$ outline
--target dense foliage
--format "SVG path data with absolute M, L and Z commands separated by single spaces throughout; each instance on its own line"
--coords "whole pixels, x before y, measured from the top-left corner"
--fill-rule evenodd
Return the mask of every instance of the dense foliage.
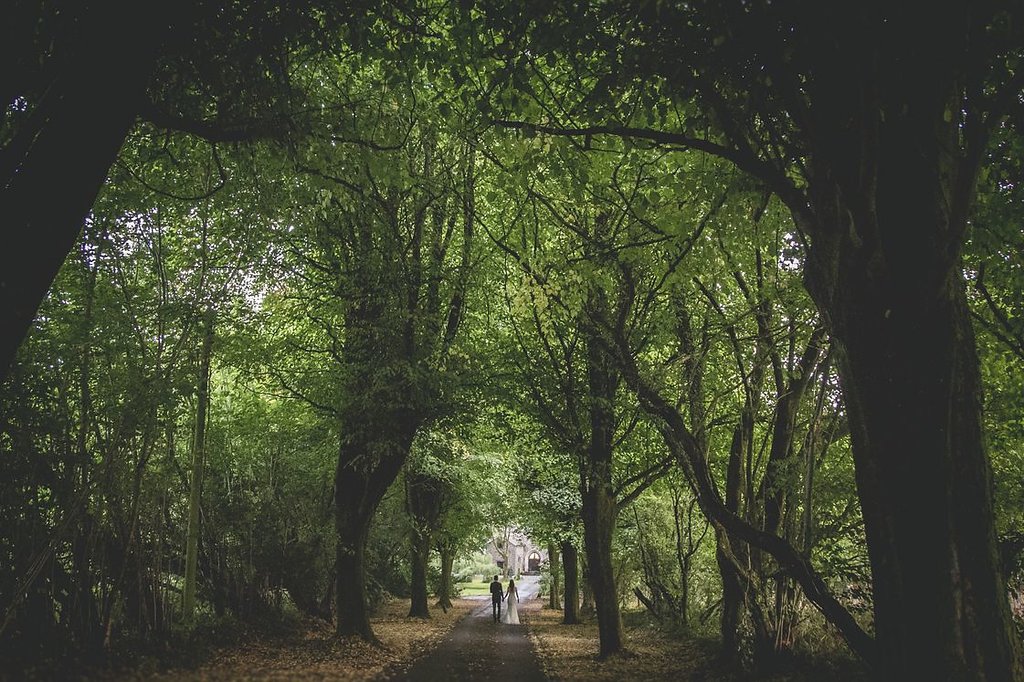
M 849 68 L 823 38 L 835 25 L 808 7 L 793 16 L 769 3 L 646 3 L 639 13 L 611 1 L 584 7 L 423 2 L 363 9 L 261 7 L 249 18 L 199 2 L 167 24 L 132 73 L 144 101 L 108 101 L 131 120 L 112 165 L 97 157 L 83 177 L 29 174 L 63 121 L 45 86 L 52 71 L 60 88 L 77 73 L 59 50 L 107 61 L 109 48 L 65 40 L 76 20 L 64 10 L 16 2 L 25 36 L 4 45 L 20 77 L 1 82 L 4 207 L 14 223 L 34 215 L 82 229 L 22 338 L 0 393 L 0 658 L 24 664 L 52 655 L 88 656 L 186 638 L 217 619 L 267 620 L 295 610 L 372 641 L 368 612 L 382 600 L 408 597 L 412 616 L 427 617 L 430 595 L 449 607 L 459 580 L 492 568 L 478 553 L 486 540 L 516 526 L 549 551 L 544 580 L 551 608 L 599 621 L 602 657 L 624 651 L 620 610 L 641 610 L 668 629 L 719 636 L 726 656 L 767 671 L 800 654 L 848 651 L 893 677 L 926 645 L 953 651 L 934 666 L 976 666 L 978 680 L 1016 676 L 1024 614 L 1024 212 L 1021 12 L 997 7 L 960 28 L 944 14 L 943 36 L 971 67 L 926 63 L 885 36 Z M 928 627 L 917 577 L 937 603 L 985 594 L 938 619 L 957 631 L 983 624 L 956 645 Z M 77 220 L 17 193 L 56 180 L 74 184 Z M 898 135 L 927 126 L 947 145 L 904 161 Z M 905 94 L 876 72 L 879 55 L 930 81 Z M 947 585 L 921 567 L 919 554 L 962 563 L 965 584 Z M 898 171 L 928 177 L 896 196 Z M 836 82 L 855 80 L 869 117 Z M 887 18 L 849 10 L 859 31 Z M 87 186 L 98 169 L 107 175 L 97 195 Z M 11 255 L 3 286 L 22 276 Z M 68 186 L 51 185 L 47 201 L 59 203 Z M 872 135 L 893 142 L 883 156 Z

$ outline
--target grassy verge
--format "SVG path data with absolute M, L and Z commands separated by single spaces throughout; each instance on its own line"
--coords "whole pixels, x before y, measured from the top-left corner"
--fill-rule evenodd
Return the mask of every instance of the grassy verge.
M 463 583 L 456 583 L 456 586 L 459 591 L 460 596 L 487 596 L 490 594 L 489 587 L 489 583 L 481 582 L 467 582 Z

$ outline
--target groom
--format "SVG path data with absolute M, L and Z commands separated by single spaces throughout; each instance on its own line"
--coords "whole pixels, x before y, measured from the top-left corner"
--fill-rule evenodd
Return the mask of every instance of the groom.
M 492 614 L 495 622 L 499 622 L 501 615 L 501 604 L 503 597 L 503 589 L 497 575 L 493 575 L 493 580 L 490 584 L 490 591 L 492 599 Z

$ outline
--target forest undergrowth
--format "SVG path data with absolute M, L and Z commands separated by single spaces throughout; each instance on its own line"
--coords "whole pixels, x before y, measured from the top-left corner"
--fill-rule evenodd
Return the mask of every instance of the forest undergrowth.
M 601 661 L 595 656 L 599 636 L 597 620 L 590 619 L 579 625 L 567 626 L 562 624 L 562 611 L 534 607 L 525 610 L 531 638 L 547 675 L 551 681 L 684 680 L 715 682 L 743 682 L 756 680 L 767 682 L 809 682 L 827 680 L 838 682 L 858 682 L 870 679 L 863 666 L 842 653 L 834 650 L 827 655 L 797 654 L 775 673 L 755 673 L 722 659 L 720 642 L 711 637 L 664 627 L 653 620 L 644 611 L 628 610 L 623 612 L 625 640 L 628 654 Z
M 410 618 L 408 600 L 394 599 L 381 604 L 370 621 L 382 646 L 378 647 L 355 637 L 340 638 L 335 634 L 333 624 L 319 619 L 288 613 L 258 622 L 220 620 L 198 625 L 189 636 L 160 647 L 147 647 L 134 643 L 99 663 L 68 656 L 39 661 L 32 667 L 0 668 L 0 680 L 100 680 L 104 682 L 214 680 L 365 680 L 385 678 L 408 667 L 415 659 L 433 649 L 449 630 L 480 603 L 472 600 L 457 599 L 447 611 L 431 606 L 431 619 Z
M 409 618 L 407 599 L 393 599 L 380 605 L 370 621 L 383 646 L 377 647 L 354 637 L 338 638 L 330 622 L 287 614 L 257 623 L 224 620 L 198 625 L 188 638 L 158 649 L 135 646 L 114 655 L 102 665 L 76 659 L 52 660 L 30 669 L 0 671 L 0 679 L 75 679 L 108 682 L 218 680 L 382 680 L 398 676 L 419 658 L 436 649 L 450 629 L 482 604 L 478 599 L 457 599 L 447 612 L 432 606 L 430 619 Z M 870 679 L 862 665 L 832 649 L 829 655 L 799 654 L 774 673 L 755 673 L 721 659 L 720 644 L 712 637 L 661 625 L 643 611 L 627 610 L 623 613 L 625 641 L 628 653 L 600 661 L 597 656 L 599 636 L 596 618 L 585 618 L 581 625 L 562 625 L 562 611 L 544 608 L 536 601 L 524 604 L 521 613 L 535 651 L 548 678 L 553 681 L 657 680 L 662 679 L 723 681 L 809 682 L 816 679 L 855 682 Z

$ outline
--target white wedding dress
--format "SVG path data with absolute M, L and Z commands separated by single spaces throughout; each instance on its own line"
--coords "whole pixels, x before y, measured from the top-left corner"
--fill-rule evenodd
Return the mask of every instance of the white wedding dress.
M 501 618 L 501 622 L 506 624 L 519 625 L 520 623 L 517 606 L 518 600 L 517 590 L 514 588 L 508 592 L 506 599 L 506 606 Z

